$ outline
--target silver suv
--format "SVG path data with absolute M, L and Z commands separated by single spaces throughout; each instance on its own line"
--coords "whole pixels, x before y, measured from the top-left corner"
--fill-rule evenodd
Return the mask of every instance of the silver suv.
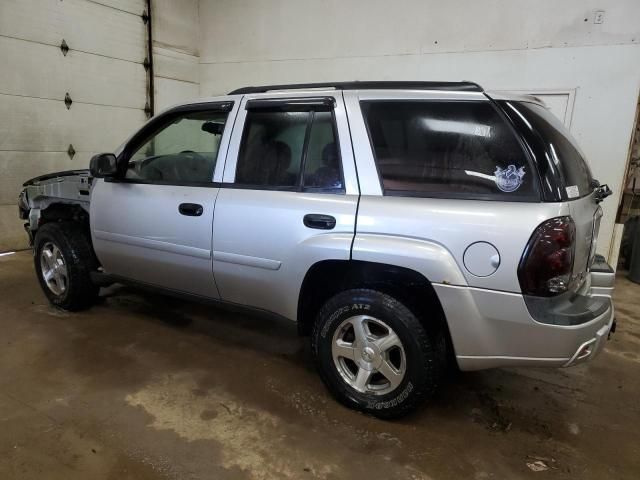
M 476 84 L 468 82 L 354 82 L 241 88 L 223 96 L 174 107 L 154 117 L 113 154 L 95 155 L 89 171 L 60 172 L 27 181 L 18 203 L 33 245 L 37 275 L 51 303 L 72 311 L 89 306 L 103 284 L 122 282 L 152 287 L 189 298 L 240 305 L 297 321 L 300 333 L 310 336 L 320 375 L 333 395 L 346 405 L 386 418 L 405 414 L 434 392 L 450 362 L 465 371 L 505 366 L 569 366 L 597 355 L 614 324 L 612 269 L 594 253 L 603 199 L 611 192 L 594 180 L 580 150 L 561 124 L 533 97 L 486 93 Z

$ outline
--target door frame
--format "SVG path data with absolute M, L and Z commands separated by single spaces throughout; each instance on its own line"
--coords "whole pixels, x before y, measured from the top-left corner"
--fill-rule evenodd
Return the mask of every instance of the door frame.
M 191 186 L 215 186 L 210 183 L 221 183 L 224 164 L 239 108 L 241 96 L 228 96 L 226 97 L 214 97 L 204 102 L 196 102 L 169 108 L 151 119 L 146 123 L 124 143 L 117 153 L 118 176 L 114 177 L 106 177 L 104 181 L 118 183 L 142 183 L 162 185 Z M 153 135 L 163 129 L 172 118 L 177 117 L 185 113 L 207 111 L 227 111 L 228 115 L 223 134 L 219 145 L 213 177 L 210 182 L 169 182 L 149 181 L 137 179 L 124 179 L 129 158 L 139 147 Z
M 221 188 L 234 188 L 237 162 L 242 141 L 247 113 L 247 103 L 253 100 L 276 101 L 281 100 L 294 101 L 300 99 L 305 99 L 323 97 L 332 97 L 335 102 L 333 108 L 336 131 L 338 138 L 344 183 L 345 195 L 359 195 L 359 189 L 351 139 L 349 124 L 345 107 L 342 92 L 333 90 L 325 91 L 319 90 L 311 92 L 271 92 L 267 94 L 256 94 L 244 95 L 239 103 L 232 135 L 228 146 L 222 178 Z

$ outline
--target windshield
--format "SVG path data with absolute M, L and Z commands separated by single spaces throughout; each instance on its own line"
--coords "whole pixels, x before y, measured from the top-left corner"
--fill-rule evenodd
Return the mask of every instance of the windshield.
M 536 155 L 536 161 L 542 182 L 543 191 L 548 192 L 549 199 L 562 200 L 578 198 L 591 194 L 593 190 L 593 178 L 590 170 L 575 140 L 563 124 L 547 109 L 541 105 L 527 102 L 506 102 L 507 114 L 515 112 L 519 118 L 530 142 L 539 155 Z

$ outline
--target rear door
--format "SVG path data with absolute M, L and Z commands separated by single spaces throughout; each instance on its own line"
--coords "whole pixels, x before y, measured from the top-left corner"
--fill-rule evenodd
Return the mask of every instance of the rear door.
M 186 106 L 173 110 L 152 120 L 128 143 L 118 159 L 123 169 L 122 178 L 98 180 L 93 187 L 90 208 L 91 229 L 94 248 L 106 272 L 134 281 L 211 298 L 219 298 L 212 271 L 212 229 L 214 206 L 218 192 L 217 184 L 213 182 L 216 168 L 221 178 L 223 161 L 218 162 L 218 157 L 224 158 L 230 134 L 232 119 L 237 107 L 232 111 L 232 101 Z
M 306 273 L 314 263 L 329 259 L 348 260 L 354 233 L 358 191 L 348 126 L 341 92 L 317 93 L 275 93 L 270 97 L 251 95 L 244 97 L 237 118 L 225 166 L 224 177 L 217 200 L 213 228 L 213 269 L 222 300 L 272 311 L 292 319 L 296 319 L 298 291 Z

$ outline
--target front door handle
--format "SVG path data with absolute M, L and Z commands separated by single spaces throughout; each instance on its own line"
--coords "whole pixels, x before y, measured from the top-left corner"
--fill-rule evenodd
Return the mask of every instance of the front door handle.
M 199 204 L 191 203 L 181 203 L 178 209 L 180 214 L 187 216 L 201 216 L 203 212 L 203 206 Z
M 308 214 L 304 216 L 303 221 L 304 225 L 309 228 L 328 230 L 330 230 L 334 228 L 336 224 L 336 220 L 333 216 L 322 214 Z

